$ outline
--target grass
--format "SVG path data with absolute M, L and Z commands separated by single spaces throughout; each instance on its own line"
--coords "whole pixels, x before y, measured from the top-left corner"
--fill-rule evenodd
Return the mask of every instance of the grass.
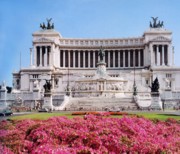
M 152 113 L 147 113 L 144 112 L 140 113 L 136 113 L 136 114 L 144 117 L 150 119 L 156 119 L 163 120 L 163 121 L 169 118 L 174 118 L 172 119 L 180 120 L 180 116 L 171 114 L 157 113 L 156 112 Z
M 64 116 L 69 118 L 73 118 L 73 117 L 70 113 L 64 112 L 59 113 L 61 112 L 58 113 L 58 112 L 49 113 L 43 112 L 45 113 L 31 113 L 33 114 L 29 113 L 31 114 L 21 115 L 9 117 L 9 119 L 16 120 L 30 119 L 39 120 L 45 120 L 51 117 L 58 116 Z
M 23 115 L 21 115 L 9 117 L 7 118 L 14 120 L 30 119 L 34 119 L 45 120 L 51 117 L 56 116 L 65 116 L 69 118 L 78 117 L 76 116 L 72 116 L 71 113 L 73 112 L 54 112 L 52 113 L 35 113 Z M 172 115 L 154 112 L 134 112 L 131 114 L 135 114 L 141 116 L 142 116 L 149 119 L 154 119 L 165 120 L 169 118 L 174 118 L 172 119 L 180 120 L 180 116 L 174 115 Z M 113 117 L 121 118 L 123 116 L 110 116 Z

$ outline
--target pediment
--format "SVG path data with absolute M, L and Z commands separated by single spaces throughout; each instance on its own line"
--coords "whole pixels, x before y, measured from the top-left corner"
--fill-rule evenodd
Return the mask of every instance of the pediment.
M 170 39 L 163 36 L 159 36 L 151 40 L 153 42 L 166 42 L 169 41 L 167 42 L 172 41 Z
M 34 41 L 36 42 L 53 42 L 53 40 L 49 39 L 42 37 L 44 38 L 41 38 Z

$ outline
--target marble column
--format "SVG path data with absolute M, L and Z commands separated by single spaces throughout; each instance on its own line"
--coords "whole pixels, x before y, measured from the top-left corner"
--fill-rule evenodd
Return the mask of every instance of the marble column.
M 47 50 L 47 46 L 45 46 L 45 51 L 44 62 L 44 66 L 47 67 L 47 53 L 48 55 Z
M 78 68 L 80 68 L 80 51 L 78 51 Z
M 133 66 L 136 67 L 135 60 L 135 49 L 133 52 Z
M 85 51 L 83 51 L 83 68 L 85 68 Z
M 125 67 L 125 50 L 123 50 L 123 67 Z
M 90 68 L 90 51 L 88 51 L 88 68 Z
M 108 51 L 108 66 L 110 69 L 110 51 Z
M 34 49 L 33 53 L 34 51 L 34 66 L 37 66 L 37 47 L 34 45 L 33 49 Z
M 75 59 L 76 61 L 75 57 L 76 51 L 73 51 L 73 66 L 75 69 Z
M 151 64 L 149 63 L 150 57 L 148 55 L 149 51 L 148 53 L 148 47 L 146 43 L 145 48 L 143 51 L 144 55 L 143 58 L 143 62 L 144 66 L 148 66 L 146 65 Z
M 49 47 L 49 66 L 52 66 L 52 54 L 51 47 Z
M 63 52 L 63 67 L 65 67 L 65 59 L 66 61 L 65 57 L 65 53 L 66 53 L 64 49 Z
M 40 68 L 42 65 L 42 45 L 40 48 Z
M 113 51 L 113 66 L 115 69 L 115 51 Z
M 130 67 L 130 51 L 128 51 L 128 67 Z
M 154 64 L 157 65 L 157 46 L 155 45 L 153 46 L 154 56 Z
M 52 67 L 54 64 L 54 46 L 53 44 L 50 48 L 50 52 L 51 54 L 50 55 L 51 63 L 50 63 Z
M 118 51 L 118 66 L 120 69 L 120 51 Z
M 157 45 L 157 64 L 159 67 L 160 63 L 160 54 L 159 45 Z
M 59 48 L 59 59 L 60 57 L 59 63 L 60 68 L 61 66 L 61 52 L 62 52 Z
M 155 65 L 155 56 L 154 49 L 152 44 L 149 45 L 150 51 L 150 62 L 151 66 Z
M 167 60 L 168 58 L 168 66 L 172 65 L 171 64 L 171 53 L 172 51 L 171 50 L 172 48 L 170 43 L 168 46 L 167 56 L 168 56 Z
M 142 66 L 141 65 L 141 54 L 140 56 L 141 52 L 139 48 L 138 53 L 138 67 Z
M 93 51 L 93 68 L 97 67 L 96 66 L 95 61 L 95 51 Z
M 164 45 L 162 45 L 162 65 L 164 65 Z
M 70 50 L 68 50 L 68 67 L 70 67 L 70 61 L 71 63 L 70 56 Z

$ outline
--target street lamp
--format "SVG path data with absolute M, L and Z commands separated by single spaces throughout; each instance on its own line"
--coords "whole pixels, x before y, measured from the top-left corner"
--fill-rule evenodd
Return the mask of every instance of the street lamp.
M 69 66 L 68 68 L 68 78 L 67 87 L 67 91 L 66 95 L 69 96 L 70 96 L 70 90 L 69 77 Z
M 134 68 L 134 78 L 133 91 L 133 96 L 136 96 L 137 94 L 137 88 L 135 80 L 135 65 Z

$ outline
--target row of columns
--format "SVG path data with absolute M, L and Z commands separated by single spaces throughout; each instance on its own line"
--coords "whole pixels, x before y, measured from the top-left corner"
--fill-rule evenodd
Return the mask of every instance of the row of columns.
M 60 50 L 60 67 L 70 67 L 87 68 L 91 68 L 89 67 L 95 68 L 98 61 L 99 61 L 99 57 L 97 53 L 100 51 L 80 51 L 64 50 Z M 144 58 L 143 51 L 142 49 L 138 49 L 134 50 L 129 50 L 109 51 L 105 51 L 105 53 L 109 53 L 107 55 L 107 59 L 106 64 L 107 62 L 107 67 L 114 67 L 112 68 L 119 67 L 134 67 L 134 66 L 138 67 L 142 67 L 143 65 Z M 105 58 L 104 56 L 104 60 L 105 62 Z M 133 54 L 130 53 L 133 52 Z M 138 61 L 138 62 L 135 61 L 139 60 Z M 133 63 L 133 65 L 130 64 Z M 112 52 L 112 57 L 111 55 Z M 128 53 L 127 55 L 125 54 Z M 73 58 L 70 57 L 72 56 Z M 72 60 L 73 62 L 70 61 Z M 78 62 L 75 61 L 77 60 Z M 68 65 L 67 63 L 68 61 Z M 122 62 L 122 66 L 121 64 Z M 76 58 L 77 57 L 79 58 Z M 134 62 L 131 62 L 132 61 Z
M 33 52 L 34 56 L 34 58 L 33 62 L 34 61 L 34 65 L 37 66 L 42 67 L 42 66 L 46 67 L 50 65 L 51 63 L 51 57 L 52 59 L 51 54 L 51 47 L 49 46 L 34 46 L 34 54 Z M 32 63 L 32 49 L 30 49 L 30 52 L 31 56 L 30 54 L 31 59 L 30 61 L 30 65 L 32 65 L 33 61 Z
M 163 65 L 161 66 L 168 65 L 169 65 L 170 61 L 170 57 L 169 53 L 170 55 L 170 50 L 168 45 L 154 45 L 152 46 L 153 50 L 153 56 L 152 54 L 153 60 L 153 65 L 157 65 L 158 66 Z

